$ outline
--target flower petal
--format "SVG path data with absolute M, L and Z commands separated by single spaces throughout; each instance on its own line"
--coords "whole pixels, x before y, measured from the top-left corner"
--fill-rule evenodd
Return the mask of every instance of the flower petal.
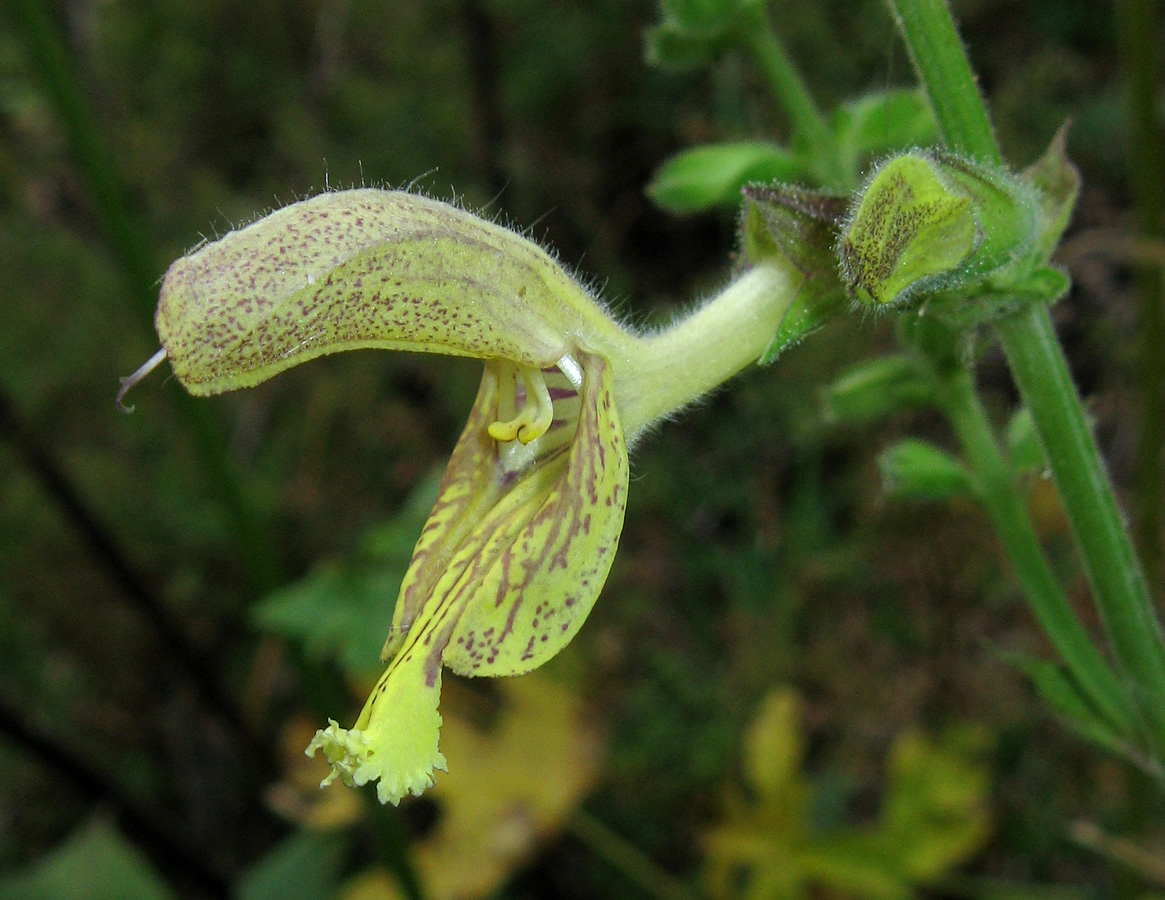
M 434 510 L 420 537 L 402 587 L 384 657 L 390 661 L 352 730 L 331 723 L 308 745 L 309 756 L 321 748 L 334 768 L 327 782 L 337 777 L 354 786 L 378 779 L 378 798 L 395 804 L 407 793 L 418 794 L 433 783 L 433 772 L 446 764 L 437 746 L 441 719 L 438 709 L 442 664 L 464 675 L 510 675 L 532 670 L 558 652 L 582 626 L 609 572 L 623 523 L 628 477 L 627 452 L 614 402 L 611 366 L 602 356 L 581 353 L 581 395 L 566 399 L 567 409 L 578 403 L 578 421 L 571 441 L 552 431 L 546 444 L 531 443 L 521 469 L 507 468 L 510 461 L 488 431 L 499 411 L 499 381 L 509 374 L 500 363 L 487 363 L 475 406 L 451 459 Z
M 332 767 L 332 773 L 323 781 L 324 786 L 338 777 L 350 786 L 359 786 L 378 779 L 377 792 L 380 802 L 397 804 L 408 793 L 418 795 L 434 783 L 434 769 L 445 770 L 445 759 L 438 749 L 439 732 L 442 720 L 438 707 L 441 682 L 440 666 L 430 669 L 426 664 L 426 655 L 405 650 L 381 675 L 353 728 L 343 729 L 333 720 L 326 729 L 319 731 L 306 749 L 308 757 L 321 748 Z
M 607 334 L 617 330 L 590 296 L 540 247 L 515 233 L 447 204 L 404 192 L 364 189 L 326 193 L 286 207 L 174 261 L 164 277 L 155 323 L 177 379 L 193 394 L 203 395 L 252 386 L 296 364 L 327 353 L 369 347 L 505 359 L 529 365 L 548 365 L 566 352 L 566 334 Z
M 488 427 L 495 421 L 499 394 L 498 367 L 487 362 L 475 403 L 445 471 L 434 506 L 415 546 L 410 564 L 401 585 L 388 638 L 381 653 L 381 659 L 386 662 L 394 658 L 405 642 L 421 610 L 432 597 L 437 582 L 456 550 L 464 540 L 468 529 L 478 522 L 498 495 L 498 486 L 495 482 L 497 443 L 488 435 Z
M 613 381 L 610 364 L 599 355 L 581 354 L 583 378 L 577 430 L 570 444 L 530 471 L 524 472 L 463 540 L 452 559 L 441 570 L 432 591 L 434 596 L 451 596 L 464 611 L 449 620 L 443 663 L 462 675 L 511 675 L 529 671 L 549 659 L 570 641 L 588 615 L 609 572 L 623 523 L 628 479 L 627 452 L 613 399 Z

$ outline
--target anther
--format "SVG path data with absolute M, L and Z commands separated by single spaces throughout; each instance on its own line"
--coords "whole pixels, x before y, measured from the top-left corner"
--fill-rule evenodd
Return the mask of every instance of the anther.
M 553 404 L 541 370 L 520 365 L 519 369 L 525 388 L 525 397 L 522 408 L 512 419 L 496 421 L 489 426 L 488 433 L 495 440 L 502 443 L 517 439 L 524 445 L 530 443 L 546 433 L 553 421 Z

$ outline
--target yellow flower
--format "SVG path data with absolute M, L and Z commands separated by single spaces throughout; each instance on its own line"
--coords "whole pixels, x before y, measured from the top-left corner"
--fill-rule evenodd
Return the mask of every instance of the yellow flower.
M 121 395 L 164 358 L 190 393 L 205 395 L 251 386 L 301 362 L 330 352 L 369 347 L 478 357 L 486 361 L 481 386 L 400 590 L 383 659 L 388 665 L 351 729 L 333 721 L 310 742 L 308 754 L 323 750 L 335 777 L 355 786 L 375 781 L 382 803 L 429 788 L 445 761 L 438 748 L 442 668 L 464 675 L 516 675 L 538 667 L 567 644 L 585 621 L 608 575 L 623 524 L 628 478 L 626 427 L 630 434 L 714 386 L 762 354 L 793 296 L 781 271 L 759 267 L 744 275 L 710 305 L 673 329 L 643 338 L 624 329 L 541 248 L 520 236 L 449 205 L 403 192 L 356 190 L 326 194 L 289 206 L 175 261 L 164 277 L 155 323 L 164 349 L 125 382 Z

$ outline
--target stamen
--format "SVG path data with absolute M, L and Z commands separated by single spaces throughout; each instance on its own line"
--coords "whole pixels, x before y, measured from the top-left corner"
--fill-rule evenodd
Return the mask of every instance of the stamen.
M 162 347 L 134 372 L 129 376 L 120 378 L 121 387 L 116 397 L 116 403 L 119 410 L 124 413 L 129 414 L 135 410 L 133 406 L 126 406 L 123 402 L 125 395 L 139 382 L 152 372 L 166 357 L 166 349 Z
M 530 410 L 532 401 L 534 402 L 533 413 L 533 421 L 523 426 L 518 435 L 519 440 L 524 444 L 528 444 L 547 432 L 553 420 L 553 404 L 542 373 L 539 369 L 524 369 L 523 374 L 526 387 L 526 401 L 524 412 Z
M 528 444 L 545 434 L 553 422 L 553 404 L 541 370 L 525 366 L 518 366 L 526 390 L 522 409 L 510 419 L 496 421 L 489 426 L 488 432 L 493 439 L 501 443 L 519 440 L 523 445 Z M 505 402 L 511 395 L 506 392 L 500 399 L 499 410 L 511 408 L 516 401 Z M 507 378 L 502 381 L 512 389 L 512 382 Z

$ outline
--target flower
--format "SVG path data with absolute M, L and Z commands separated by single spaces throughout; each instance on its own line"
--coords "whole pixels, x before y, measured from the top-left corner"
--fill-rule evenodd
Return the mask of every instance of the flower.
M 333 767 L 331 776 L 357 786 L 375 780 L 381 802 L 394 802 L 428 788 L 445 761 L 438 748 L 442 666 L 464 675 L 515 675 L 536 668 L 568 643 L 587 617 L 609 572 L 623 523 L 628 479 L 627 449 L 614 398 L 613 366 L 600 350 L 618 326 L 541 249 L 519 236 L 440 202 L 404 193 L 362 190 L 325 194 L 286 208 L 174 262 L 164 279 L 155 323 L 175 375 L 194 394 L 209 394 L 254 384 L 314 356 L 361 346 L 470 355 L 486 359 L 481 387 L 403 581 L 382 659 L 388 664 L 352 729 L 331 722 L 308 746 L 309 755 L 321 749 Z
M 394 802 L 428 788 L 446 761 L 438 748 L 442 668 L 464 675 L 515 675 L 532 670 L 556 654 L 580 629 L 607 578 L 622 529 L 628 485 L 628 441 L 648 424 L 715 386 L 762 355 L 792 300 L 789 277 L 778 267 L 756 266 L 693 316 L 666 331 L 642 337 L 622 327 L 541 248 L 513 232 L 441 202 L 402 192 L 363 189 L 324 194 L 289 206 L 176 260 L 163 279 L 155 322 L 164 349 L 126 380 L 118 398 L 167 357 L 178 381 L 196 396 L 253 386 L 286 369 L 322 354 L 361 348 L 409 350 L 483 358 L 481 386 L 403 580 L 382 658 L 387 666 L 351 729 L 332 721 L 308 744 L 308 755 L 322 750 L 336 777 L 353 786 L 375 781 L 380 802 Z

